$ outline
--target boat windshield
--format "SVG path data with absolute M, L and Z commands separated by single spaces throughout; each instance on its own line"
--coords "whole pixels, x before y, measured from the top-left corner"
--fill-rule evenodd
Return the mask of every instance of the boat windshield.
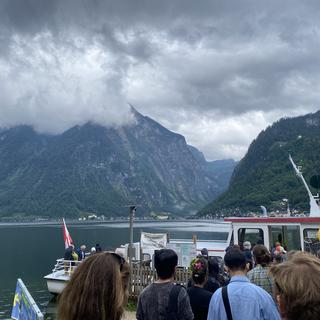
M 306 228 L 303 230 L 304 246 L 304 250 L 313 254 L 316 254 L 320 249 L 320 242 L 318 238 L 318 229 L 316 228 Z
M 246 241 L 250 241 L 252 247 L 256 244 L 262 244 L 264 243 L 264 239 L 263 230 L 259 228 L 240 228 L 238 231 L 238 240 L 239 244 L 243 244 Z

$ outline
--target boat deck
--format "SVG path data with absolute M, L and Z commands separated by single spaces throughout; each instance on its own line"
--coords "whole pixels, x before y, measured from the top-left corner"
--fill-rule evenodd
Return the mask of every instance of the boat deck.
M 61 281 L 69 281 L 70 277 L 70 273 L 67 271 L 63 270 L 59 270 L 54 272 L 53 272 L 45 276 L 44 279 L 47 279 Z

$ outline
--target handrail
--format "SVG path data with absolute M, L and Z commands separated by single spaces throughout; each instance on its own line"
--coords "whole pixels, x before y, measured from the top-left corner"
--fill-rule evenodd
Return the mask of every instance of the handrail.
M 66 260 L 62 258 L 60 258 L 56 260 L 56 265 L 55 263 L 53 270 L 52 268 L 52 272 L 54 272 L 62 270 L 68 271 L 70 270 L 74 270 L 81 262 L 82 261 Z
M 82 261 L 72 260 L 65 260 L 64 258 L 61 258 L 57 259 L 53 269 L 52 268 L 52 272 L 54 272 L 62 270 L 69 271 L 69 274 L 72 270 L 73 272 L 76 268 Z M 87 257 L 91 254 L 89 253 L 85 253 L 85 256 Z

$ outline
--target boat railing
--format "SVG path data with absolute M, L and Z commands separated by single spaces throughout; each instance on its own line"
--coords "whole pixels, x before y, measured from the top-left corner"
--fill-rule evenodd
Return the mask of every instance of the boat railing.
M 56 263 L 52 271 L 53 272 L 55 272 L 63 270 L 67 273 L 71 274 L 77 267 L 81 262 L 82 261 L 66 260 L 62 258 L 56 260 Z
M 228 239 L 215 239 L 211 240 L 205 239 L 196 239 L 197 243 L 199 242 L 204 243 L 206 243 L 211 244 L 209 243 L 216 244 L 226 244 L 228 241 Z M 180 244 L 178 243 L 189 244 L 194 243 L 194 241 L 193 240 L 185 239 L 178 239 L 174 238 L 176 239 L 170 239 L 170 243 L 175 243 Z
M 197 239 L 198 242 L 205 243 L 227 243 L 228 241 L 228 239 L 215 239 L 211 240 L 203 239 Z
M 191 239 L 183 239 L 173 238 L 175 239 L 170 239 L 169 243 L 193 243 L 195 242 Z

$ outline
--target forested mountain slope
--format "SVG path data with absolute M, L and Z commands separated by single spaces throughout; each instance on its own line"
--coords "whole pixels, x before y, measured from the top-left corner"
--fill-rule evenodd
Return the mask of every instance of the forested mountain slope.
M 252 142 L 245 157 L 239 162 L 234 171 L 227 191 L 205 207 L 198 214 L 205 215 L 209 213 L 223 213 L 229 215 L 260 211 L 260 205 L 266 206 L 269 211 L 276 210 L 285 211 L 286 204 L 282 199 L 288 199 L 291 207 L 300 210 L 308 210 L 309 202 L 307 193 L 301 182 L 296 176 L 290 163 L 288 158 L 289 152 L 297 165 L 301 165 L 305 179 L 309 183 L 310 177 L 320 173 L 320 112 L 316 113 L 294 118 L 288 118 L 282 119 L 260 133 L 256 139 Z M 312 192 L 316 193 L 318 191 L 311 188 Z

